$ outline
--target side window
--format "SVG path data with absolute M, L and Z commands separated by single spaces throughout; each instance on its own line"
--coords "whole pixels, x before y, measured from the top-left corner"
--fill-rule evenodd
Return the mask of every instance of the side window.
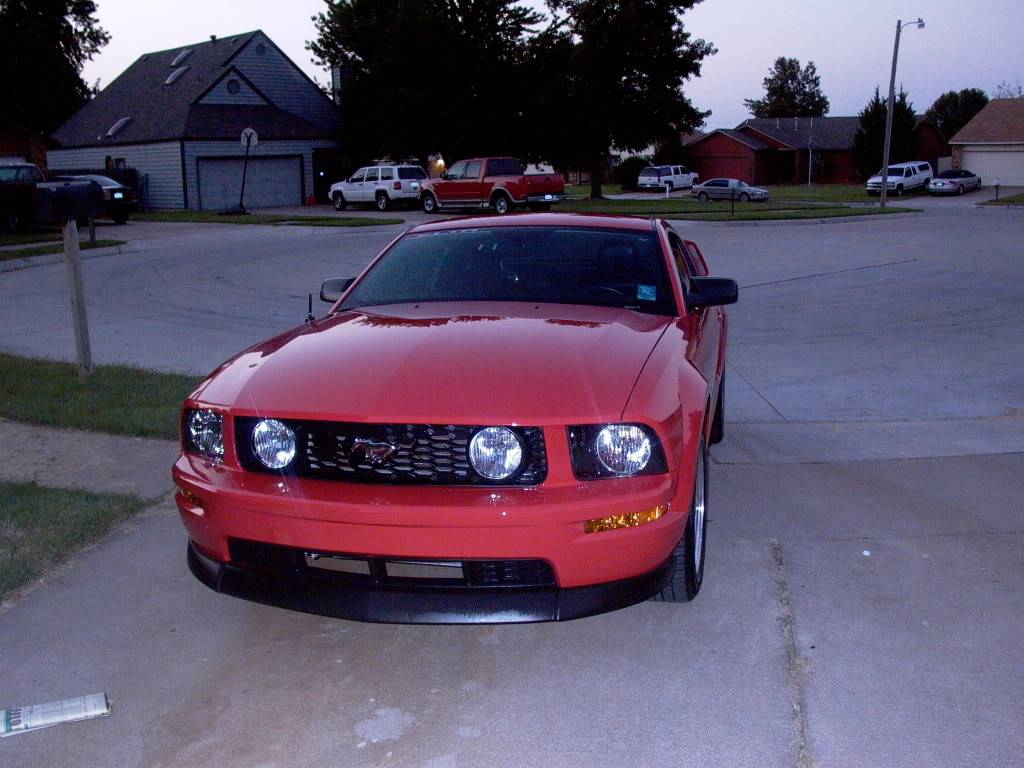
M 477 179 L 480 177 L 481 165 L 481 161 L 471 161 L 466 164 L 465 169 L 464 178 L 469 179 Z
M 365 180 L 367 182 L 376 182 L 378 179 L 379 169 L 375 167 L 367 169 Z
M 913 176 L 913 172 L 911 168 L 906 168 L 905 171 L 904 176 L 909 178 Z
M 926 164 L 920 164 L 919 169 L 922 173 L 926 173 L 930 171 L 930 165 Z
M 466 163 L 463 160 L 454 164 L 448 173 L 448 180 L 456 180 L 464 178 L 465 174 Z
M 683 171 L 679 166 L 675 166 L 674 168 L 673 166 L 673 174 L 676 175 L 680 175 L 684 172 Z
M 380 170 L 380 181 L 386 181 L 394 179 L 394 169 L 391 167 L 382 167 Z
M 351 175 L 350 180 L 349 178 L 350 183 L 354 183 L 361 182 L 365 175 L 365 168 L 360 168 Z
M 676 234 L 670 232 L 669 237 L 673 256 L 679 275 L 684 287 L 689 285 L 689 278 L 696 272 L 690 256 L 682 242 Z

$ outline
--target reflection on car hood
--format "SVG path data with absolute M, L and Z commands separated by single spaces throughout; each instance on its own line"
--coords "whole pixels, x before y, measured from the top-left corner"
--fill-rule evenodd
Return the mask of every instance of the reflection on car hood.
M 495 423 L 536 425 L 617 420 L 648 356 L 671 319 L 623 309 L 561 305 L 473 302 L 408 304 L 347 311 L 295 329 L 251 348 L 222 366 L 201 387 L 196 397 L 206 403 L 234 407 L 238 413 L 271 413 L 278 416 L 409 423 Z

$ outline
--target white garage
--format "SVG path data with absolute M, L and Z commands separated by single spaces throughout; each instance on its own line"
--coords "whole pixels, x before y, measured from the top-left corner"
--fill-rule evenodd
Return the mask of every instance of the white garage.
M 1024 186 L 1024 99 L 996 99 L 991 101 L 951 139 L 950 143 L 954 150 L 954 166 L 980 175 L 984 186 L 992 186 L 997 178 L 1002 186 Z
M 259 208 L 303 205 L 303 169 L 301 156 L 285 157 L 250 157 L 245 175 L 244 204 L 246 208 Z M 220 210 L 238 205 L 243 173 L 243 159 L 238 157 L 197 157 L 199 207 L 204 210 Z

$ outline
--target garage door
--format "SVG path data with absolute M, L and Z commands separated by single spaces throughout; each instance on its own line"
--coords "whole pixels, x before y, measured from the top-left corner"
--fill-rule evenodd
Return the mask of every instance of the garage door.
M 301 205 L 303 201 L 301 156 L 277 158 L 250 158 L 247 171 L 244 204 L 248 208 L 254 208 Z M 220 210 L 238 205 L 242 176 L 243 158 L 198 158 L 199 194 L 200 209 L 209 210 Z
M 984 185 L 991 186 L 998 177 L 1002 186 L 1024 186 L 1024 146 L 1020 146 L 1014 150 L 971 149 L 965 148 L 963 154 L 961 167 L 980 176 Z

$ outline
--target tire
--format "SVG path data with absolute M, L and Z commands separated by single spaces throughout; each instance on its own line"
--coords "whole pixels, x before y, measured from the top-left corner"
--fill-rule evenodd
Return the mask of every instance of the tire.
M 738 202 L 744 203 L 749 202 L 750 198 L 748 194 L 746 193 L 741 193 L 738 197 Z
M 382 191 L 378 191 L 375 195 L 374 202 L 375 206 L 378 211 L 384 212 L 390 209 L 391 205 L 390 199 L 386 193 Z
M 653 599 L 660 602 L 670 602 L 677 603 L 688 602 L 696 597 L 702 587 L 706 542 L 708 474 L 707 449 L 702 440 L 698 452 L 693 498 L 684 534 L 671 555 L 675 567 L 673 573 L 665 587 Z
M 724 406 L 725 376 L 724 371 L 719 386 L 719 391 L 713 420 L 709 437 L 709 443 L 713 445 L 721 442 L 724 437 Z
M 904 193 L 904 188 L 901 184 L 896 187 L 896 196 L 898 197 L 902 197 Z
M 428 214 L 438 213 L 439 207 L 436 197 L 430 193 L 424 193 L 421 198 L 421 207 L 423 211 Z
M 512 202 L 506 193 L 497 193 L 492 198 L 491 205 L 496 215 L 502 215 L 508 214 L 512 209 Z
M 332 200 L 334 207 L 336 211 L 344 211 L 347 207 L 347 202 L 343 194 L 339 191 L 334 193 Z
M 698 201 L 703 202 L 707 202 L 709 199 L 708 192 L 700 191 L 697 196 Z

